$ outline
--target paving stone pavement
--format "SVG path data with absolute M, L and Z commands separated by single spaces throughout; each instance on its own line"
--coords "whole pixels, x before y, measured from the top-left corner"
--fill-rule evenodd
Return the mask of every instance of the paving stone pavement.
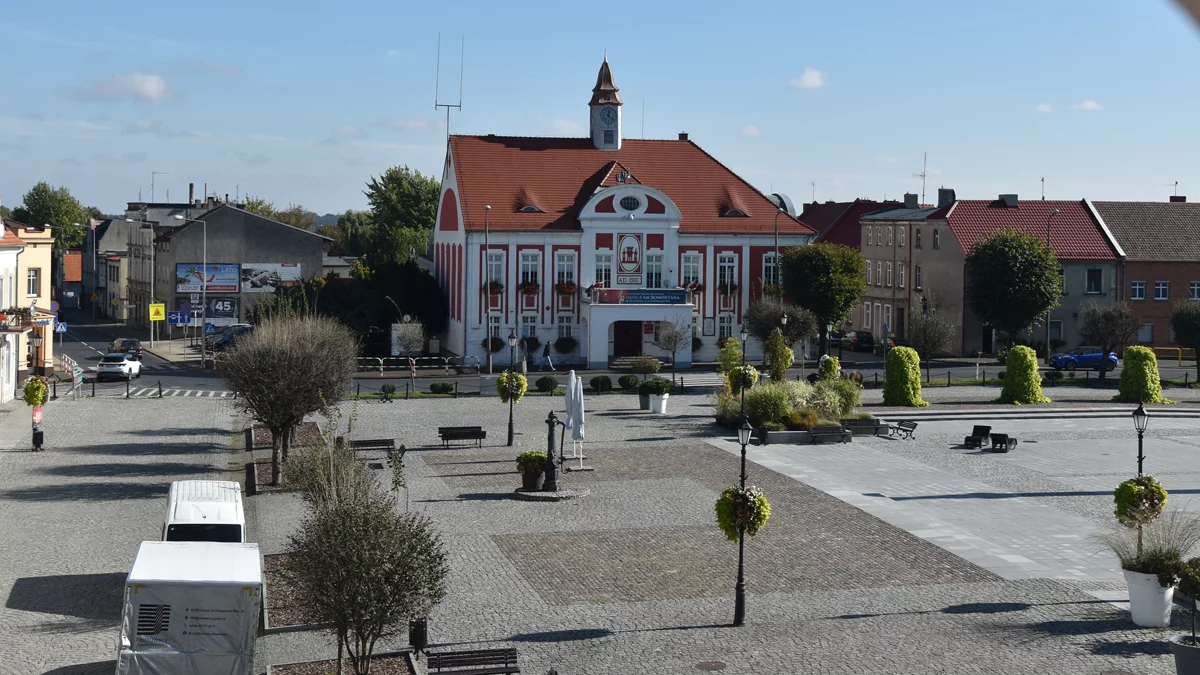
M 99 399 L 74 401 L 60 400 L 47 404 L 44 422 L 47 450 L 30 453 L 29 411 L 16 411 L 0 422 L 0 594 L 0 674 L 50 673 L 78 675 L 113 672 L 123 584 L 140 541 L 160 538 L 168 483 L 178 479 L 222 477 L 230 436 L 232 406 L 218 399 L 142 401 L 134 402 Z
M 531 396 L 515 408 L 519 434 L 514 448 L 503 447 L 508 408 L 492 398 L 342 405 L 343 423 L 353 418 L 352 438 L 392 437 L 412 448 L 406 458 L 411 508 L 431 516 L 445 536 L 451 560 L 450 594 L 430 619 L 430 637 L 436 648 L 453 649 L 516 646 L 525 672 L 596 673 L 696 673 L 698 664 L 740 673 L 1170 673 L 1173 666 L 1164 641 L 1169 631 L 1136 629 L 1123 612 L 1093 594 L 1120 591 L 1124 586 L 1102 578 L 1045 578 L 1039 574 L 1004 574 L 963 556 L 935 533 L 894 527 L 839 494 L 768 468 L 774 457 L 754 455 L 749 481 L 764 487 L 773 505 L 772 520 L 759 536 L 747 542 L 748 626 L 730 629 L 737 546 L 721 538 L 711 511 L 719 490 L 737 480 L 737 459 L 710 438 L 730 435 L 712 427 L 707 396 L 672 396 L 666 417 L 638 412 L 632 396 L 589 397 L 586 460 L 595 472 L 565 474 L 564 482 L 591 490 L 584 499 L 556 504 L 521 502 L 508 498 L 519 479 L 511 462 L 519 451 L 544 446 L 546 414 L 562 400 Z M 954 433 L 950 424 L 924 442 L 820 446 L 821 469 L 840 479 L 860 471 L 883 477 L 900 496 L 1001 490 L 982 475 L 958 475 L 952 462 L 921 461 L 927 455 L 954 456 L 944 441 Z M 251 497 L 252 528 L 267 553 L 282 551 L 303 510 L 291 494 Z M 269 636 L 260 641 L 260 665 L 331 655 L 333 642 L 324 634 L 296 633 Z M 1036 497 L 1011 499 L 1032 514 L 1010 523 L 1012 539 L 1041 537 L 1038 523 L 1070 516 L 1074 523 L 1092 523 L 1086 506 L 1079 515 Z M 490 434 L 485 448 L 440 449 L 435 436 L 438 425 L 481 424 Z M 995 471 L 1013 488 L 1024 483 L 1039 489 L 1059 480 L 1012 460 Z M 999 558 L 1017 572 L 1024 561 Z M 383 647 L 402 644 L 402 634 Z

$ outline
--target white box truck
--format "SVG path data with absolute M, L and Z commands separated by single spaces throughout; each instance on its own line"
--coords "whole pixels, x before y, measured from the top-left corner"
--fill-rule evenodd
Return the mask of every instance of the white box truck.
M 263 595 L 262 563 L 258 545 L 238 543 L 150 541 L 141 543 L 126 583 L 116 671 L 116 675 L 252 675 L 253 656 Z

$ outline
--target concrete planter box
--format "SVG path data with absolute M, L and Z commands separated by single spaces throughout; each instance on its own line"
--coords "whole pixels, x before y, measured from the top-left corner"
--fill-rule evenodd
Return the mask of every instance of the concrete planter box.
M 415 661 L 412 650 L 410 649 L 400 651 L 377 653 L 372 656 L 376 659 L 388 657 L 402 657 L 408 662 L 409 668 L 413 673 L 421 673 L 425 672 L 423 667 L 419 667 Z M 267 670 L 267 675 L 276 675 L 276 666 L 284 666 L 323 661 L 334 661 L 336 657 L 329 659 L 318 659 L 308 662 L 296 662 L 273 665 L 268 665 Z M 348 656 L 345 671 L 350 672 Z

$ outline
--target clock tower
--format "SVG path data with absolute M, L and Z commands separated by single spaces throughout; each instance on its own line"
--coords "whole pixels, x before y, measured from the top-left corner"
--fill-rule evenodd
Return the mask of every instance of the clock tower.
M 611 71 L 606 57 L 600 68 L 590 103 L 590 126 L 591 138 L 595 147 L 601 150 L 619 150 L 621 146 L 621 111 L 622 101 L 619 95 L 619 90 L 613 81 Z

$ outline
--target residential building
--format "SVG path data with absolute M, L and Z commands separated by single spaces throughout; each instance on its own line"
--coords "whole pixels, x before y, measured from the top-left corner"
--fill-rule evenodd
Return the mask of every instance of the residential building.
M 105 282 L 102 304 L 105 308 L 107 316 L 113 320 L 126 325 L 129 321 L 133 305 L 129 301 L 126 292 L 128 285 L 129 257 L 126 252 L 114 252 L 105 255 L 102 259 Z
M 225 325 L 245 320 L 250 309 L 281 286 L 295 285 L 314 276 L 323 275 L 324 247 L 329 238 L 248 212 L 235 205 L 221 203 L 190 218 L 170 219 L 175 225 L 158 225 L 154 251 L 155 301 L 166 304 L 168 310 L 180 310 L 192 304 L 192 295 L 207 303 L 205 313 L 208 324 Z
M 324 256 L 322 267 L 323 276 L 334 274 L 341 278 L 350 278 L 350 273 L 354 265 L 358 258 L 354 256 Z
M 1186 197 L 1178 196 L 1167 202 L 1125 202 L 1095 201 L 1093 205 L 1100 221 L 1110 231 L 1123 252 L 1124 258 L 1118 269 L 1117 300 L 1129 301 L 1132 311 L 1143 321 L 1136 341 L 1149 346 L 1175 346 L 1174 334 L 1169 323 L 1174 303 L 1182 299 L 1200 300 L 1200 211 L 1200 204 L 1186 202 Z
M 798 220 L 816 231 L 818 241 L 843 245 L 857 249 L 861 248 L 862 242 L 859 224 L 861 217 L 867 214 L 900 207 L 901 203 L 894 200 L 877 201 L 866 199 L 856 199 L 852 202 L 838 202 L 828 201 L 824 203 L 813 202 L 805 205 Z
M 189 182 L 189 199 L 185 202 L 128 202 L 125 214 L 125 244 L 121 250 L 127 250 L 129 255 L 128 287 L 124 293 L 131 305 L 130 324 L 148 329 L 151 288 L 152 265 L 156 264 L 152 243 L 155 236 L 178 226 L 180 222 L 175 216 L 181 216 L 186 219 L 196 218 L 223 202 L 211 195 L 205 201 L 194 199 L 194 184 Z M 170 283 L 173 271 L 159 268 L 154 281 L 165 279 Z M 162 302 L 173 294 L 159 291 L 156 286 L 153 293 Z
M 745 308 L 762 295 L 764 282 L 777 282 L 775 251 L 809 242 L 816 233 L 682 134 L 671 140 L 624 139 L 621 100 L 607 60 L 601 65 L 590 103 L 590 132 L 587 138 L 549 138 L 453 135 L 449 139 L 433 246 L 434 272 L 449 298 L 449 328 L 441 343 L 448 353 L 484 361 L 487 336 L 505 339 L 512 333 L 548 342 L 570 336 L 578 346 L 555 359 L 603 368 L 613 358 L 643 354 L 670 357 L 655 344 L 655 330 L 662 321 L 688 322 L 702 345 L 695 355 L 689 347 L 675 356 L 682 368 L 695 358 L 714 359 L 719 339 L 738 336 Z M 508 349 L 499 349 L 493 360 L 508 363 Z M 748 345 L 752 358 L 762 348 L 752 342 Z
M 55 297 L 61 308 L 81 308 L 84 299 L 82 295 L 82 263 L 83 255 L 81 250 L 56 250 Z
M 28 309 L 36 325 L 31 332 L 19 334 L 18 353 L 24 356 L 27 366 L 37 373 L 51 374 L 54 368 L 53 339 L 53 323 L 54 315 L 51 311 L 52 289 L 50 276 L 54 261 L 53 254 L 54 238 L 52 228 L 25 224 L 5 219 L 5 228 L 25 245 L 17 257 L 17 276 L 13 308 Z M 29 337 L 36 334 L 42 338 L 42 345 L 38 350 L 33 349 Z
M 85 308 L 90 304 L 93 316 L 108 316 L 111 305 L 105 304 L 104 299 L 109 293 L 106 282 L 107 270 L 106 256 L 110 254 L 122 254 L 128 251 L 129 232 L 133 225 L 120 218 L 101 220 L 90 220 L 85 235 L 82 260 L 83 272 L 83 289 Z M 124 291 L 118 290 L 118 296 Z M 93 303 L 92 297 L 97 298 Z
M 0 404 L 14 400 L 21 379 L 22 364 L 25 360 L 21 337 L 32 330 L 32 322 L 17 320 L 12 311 L 20 307 L 19 296 L 20 273 L 18 259 L 24 248 L 24 244 L 16 233 L 20 224 L 6 219 L 0 229 L 0 312 L 3 316 L 0 320 Z

